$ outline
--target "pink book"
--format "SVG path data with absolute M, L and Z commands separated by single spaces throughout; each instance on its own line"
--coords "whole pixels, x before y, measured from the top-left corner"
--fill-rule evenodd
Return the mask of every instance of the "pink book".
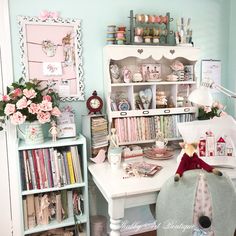
M 43 151 L 42 149 L 38 149 L 37 151 L 38 153 L 40 165 L 41 174 L 42 178 L 42 184 L 43 188 L 47 188 L 48 186 L 47 182 L 46 184 L 46 178 L 47 180 L 46 176 L 45 165 L 44 160 Z
M 42 178 L 42 174 L 40 162 L 40 158 L 38 154 L 38 150 L 35 150 L 36 155 L 37 167 L 38 167 L 39 181 L 40 189 L 42 189 L 44 185 L 43 184 Z

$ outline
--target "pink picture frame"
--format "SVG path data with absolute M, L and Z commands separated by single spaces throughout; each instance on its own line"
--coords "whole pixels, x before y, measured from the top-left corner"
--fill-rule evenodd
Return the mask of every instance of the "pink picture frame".
M 22 76 L 27 80 L 36 79 L 42 81 L 42 85 L 52 86 L 59 94 L 62 101 L 67 101 L 84 100 L 84 85 L 82 61 L 81 23 L 80 19 L 74 19 L 50 18 L 42 20 L 38 17 L 20 16 L 18 18 L 18 23 L 20 27 L 20 44 L 21 54 Z

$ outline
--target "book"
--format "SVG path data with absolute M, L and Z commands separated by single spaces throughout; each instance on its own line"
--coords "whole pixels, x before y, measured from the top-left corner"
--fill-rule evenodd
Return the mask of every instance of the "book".
M 68 217 L 68 203 L 67 196 L 67 192 L 66 190 L 62 190 L 61 193 L 61 202 L 63 215 L 63 219 L 69 218 Z
M 21 151 L 19 152 L 20 164 L 21 176 L 21 180 L 22 190 L 27 190 L 26 180 L 26 176 L 24 162 L 23 152 Z
M 28 227 L 29 229 L 34 228 L 36 225 L 35 211 L 34 202 L 34 195 L 27 195 L 26 198 L 27 207 L 27 211 Z
M 36 179 L 35 176 L 35 172 L 33 158 L 30 150 L 28 150 L 27 153 L 28 153 L 29 165 L 31 175 L 32 181 L 32 187 L 33 189 L 37 189 Z
M 51 163 L 52 177 L 53 183 L 53 187 L 56 187 L 57 185 L 57 181 L 56 174 L 55 165 L 54 150 L 55 149 L 51 148 L 49 150 Z
M 64 151 L 62 152 L 65 168 L 65 172 L 66 176 L 67 184 L 70 184 L 70 179 L 69 170 L 68 163 L 66 155 L 66 151 Z
M 61 187 L 60 174 L 58 159 L 58 154 L 57 150 L 54 150 L 53 153 L 55 168 L 55 173 L 56 183 L 55 183 L 57 187 Z
M 148 176 L 152 177 L 154 175 L 162 169 L 162 168 L 163 167 L 158 165 L 145 162 L 135 162 L 133 163 L 132 164 L 132 168 L 135 168 L 138 172 L 140 175 L 144 176 Z
M 82 177 L 81 166 L 80 159 L 78 151 L 77 146 L 71 146 L 70 149 L 72 157 L 73 169 L 74 167 L 75 180 L 77 183 L 82 182 Z
M 24 223 L 24 229 L 27 230 L 28 228 L 28 220 L 27 209 L 27 205 L 26 198 L 24 195 L 23 200 L 23 209 Z
M 75 178 L 73 166 L 72 157 L 71 151 L 67 151 L 66 154 L 68 164 L 70 179 L 70 183 L 73 184 L 75 183 Z
M 61 193 L 59 192 L 57 193 L 56 194 L 56 218 L 57 222 L 61 222 L 62 220 L 62 208 L 61 197 Z
M 39 173 L 37 161 L 36 150 L 32 149 L 34 150 L 31 150 L 31 152 L 33 159 L 34 168 L 35 172 L 34 175 L 35 173 L 35 177 L 37 188 L 38 189 L 42 188 L 40 186 L 40 182 Z
M 39 203 L 40 200 L 38 195 L 35 195 L 34 198 L 35 211 L 36 217 L 36 223 L 37 225 L 41 223 L 40 220 L 40 201 Z

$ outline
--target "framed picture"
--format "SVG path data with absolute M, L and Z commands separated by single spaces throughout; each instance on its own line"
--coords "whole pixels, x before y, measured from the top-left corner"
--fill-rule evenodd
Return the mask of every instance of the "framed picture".
M 142 74 L 145 81 L 159 81 L 163 80 L 161 78 L 161 64 L 157 64 L 159 63 L 155 64 L 142 64 Z
M 42 85 L 47 85 L 52 86 L 59 94 L 62 101 L 67 101 L 84 100 L 84 83 L 83 78 L 82 57 L 81 34 L 81 23 L 79 19 L 66 19 L 49 17 L 43 20 L 37 17 L 19 16 L 18 19 L 18 23 L 20 27 L 20 44 L 22 64 L 22 76 L 27 80 L 35 79 L 42 81 Z

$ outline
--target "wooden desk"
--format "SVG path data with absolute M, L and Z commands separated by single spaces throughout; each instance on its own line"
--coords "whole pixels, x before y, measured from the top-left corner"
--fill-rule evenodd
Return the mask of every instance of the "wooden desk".
M 124 210 L 128 208 L 145 205 L 156 203 L 157 195 L 160 189 L 164 183 L 167 179 L 174 175 L 177 167 L 176 158 L 172 159 L 163 161 L 153 161 L 145 158 L 145 161 L 163 166 L 163 169 L 159 172 L 153 177 L 132 177 L 127 179 L 123 179 L 124 171 L 121 169 L 115 171 L 111 169 L 109 163 L 107 162 L 100 164 L 89 164 L 89 170 L 95 183 L 105 198 L 108 203 L 108 211 L 110 218 L 110 230 L 111 228 L 110 236 L 120 236 L 121 222 L 124 215 Z M 227 173 L 232 179 L 236 179 L 236 169 L 222 169 L 223 172 L 227 171 Z

